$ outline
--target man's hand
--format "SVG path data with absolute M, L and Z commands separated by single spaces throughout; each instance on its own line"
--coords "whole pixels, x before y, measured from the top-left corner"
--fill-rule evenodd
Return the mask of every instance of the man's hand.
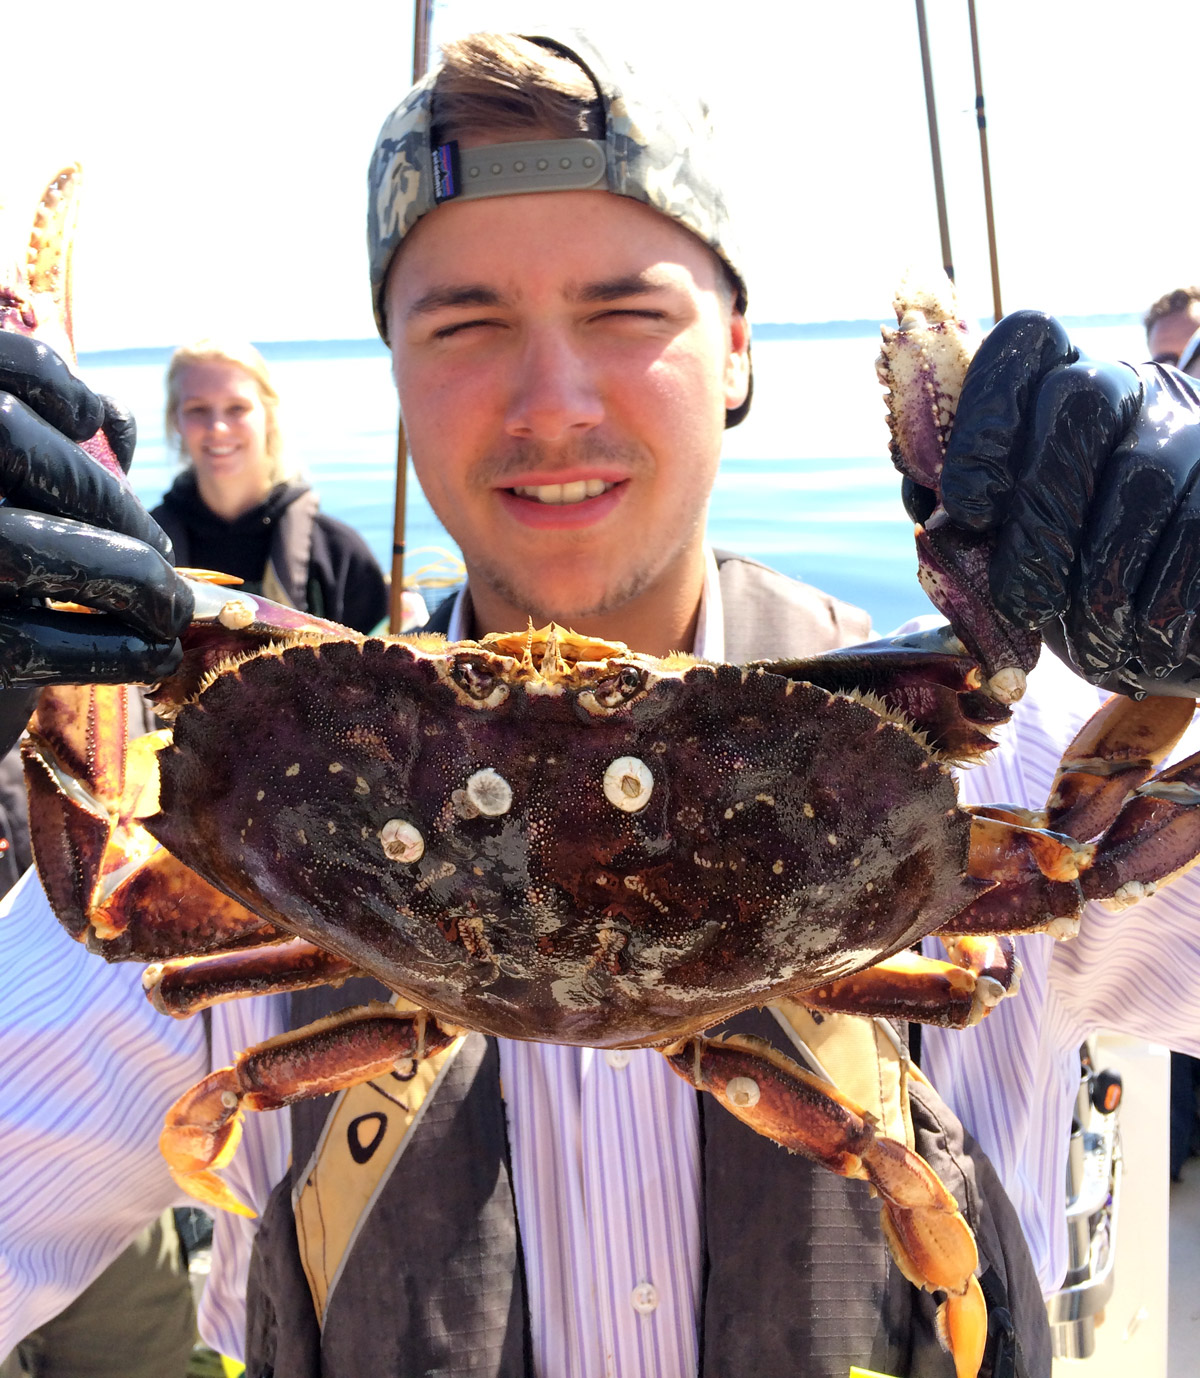
M 992 595 L 1000 610 L 1018 625 L 1037 629 L 1091 681 L 1127 691 L 1200 693 L 1200 511 L 1200 390 L 1187 378 L 1164 366 L 1095 363 L 1079 355 L 1056 320 L 1037 313 L 1019 312 L 1002 319 L 981 346 L 967 373 L 942 476 L 942 502 L 953 523 L 975 532 L 996 531 L 996 546 L 989 572 Z M 908 492 L 909 507 L 919 506 L 920 494 Z
M 0 342 L 0 578 L 0 750 L 7 749 L 32 705 L 31 692 L 48 684 L 153 682 L 172 670 L 180 658 L 178 636 L 192 614 L 192 595 L 170 564 L 170 543 L 132 493 L 76 445 L 102 427 L 122 467 L 128 467 L 136 437 L 131 417 L 72 377 L 59 357 L 33 339 L 2 332 Z M 55 612 L 44 606 L 46 598 L 97 609 L 97 616 Z

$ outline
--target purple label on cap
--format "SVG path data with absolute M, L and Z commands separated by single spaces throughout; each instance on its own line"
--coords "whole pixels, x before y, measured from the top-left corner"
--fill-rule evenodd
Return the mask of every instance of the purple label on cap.
M 434 149 L 432 158 L 435 200 L 439 202 L 455 197 L 458 193 L 460 180 L 459 171 L 458 145 L 456 141 L 451 141 Z

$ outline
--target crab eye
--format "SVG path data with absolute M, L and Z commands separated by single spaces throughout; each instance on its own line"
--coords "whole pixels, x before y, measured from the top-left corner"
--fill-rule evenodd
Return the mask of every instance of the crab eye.
M 645 675 L 643 671 L 631 666 L 626 666 L 615 675 L 597 684 L 594 691 L 594 696 L 598 704 L 606 708 L 616 707 L 639 694 L 644 687 Z
M 453 677 L 469 696 L 478 700 L 484 700 L 491 694 L 496 686 L 496 675 L 488 668 L 474 660 L 464 659 L 456 662 L 452 671 Z

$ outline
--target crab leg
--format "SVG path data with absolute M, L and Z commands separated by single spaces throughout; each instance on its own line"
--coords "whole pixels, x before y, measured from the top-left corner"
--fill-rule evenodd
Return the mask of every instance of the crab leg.
M 152 1004 L 161 1012 L 182 1019 L 218 1003 L 248 996 L 291 992 L 325 984 L 338 985 L 348 977 L 358 973 L 351 963 L 300 938 L 281 943 L 153 964 L 143 973 L 143 986 Z
M 1095 861 L 1080 879 L 1086 899 L 1106 899 L 1122 905 L 1153 893 L 1158 886 L 1176 877 L 1200 858 L 1200 752 L 1141 785 L 1097 844 Z
M 240 1139 L 243 1111 L 277 1109 L 306 1098 L 333 1092 L 392 1071 L 399 1064 L 421 1059 L 448 1046 L 458 1034 L 424 1012 L 401 1012 L 381 1002 L 351 1009 L 267 1041 L 239 1054 L 233 1066 L 216 1070 L 184 1094 L 167 1112 L 159 1146 L 175 1180 L 184 1190 L 206 1204 L 251 1217 L 255 1214 L 215 1173 L 232 1159 Z
M 874 695 L 918 730 L 935 749 L 951 760 L 965 762 L 980 758 L 995 745 L 989 733 L 1009 719 L 1010 711 L 983 691 L 979 665 L 946 627 L 884 639 L 806 659 L 769 662 L 766 667 L 771 673 L 813 683 L 831 691 Z
M 1023 970 L 1013 940 L 1008 935 L 975 935 L 941 938 L 950 961 L 959 968 L 973 973 L 979 978 L 994 981 L 1002 987 L 1005 995 L 1016 994 Z
M 1137 701 L 1115 694 L 1086 722 L 1063 754 L 1051 791 L 1043 826 L 1085 842 L 1098 836 L 1112 824 L 1128 797 L 1150 778 L 1182 736 L 1194 716 L 1195 702 L 1187 698 L 1161 697 Z
M 960 1029 L 975 1024 L 1005 995 L 1015 992 L 1020 970 L 1011 942 L 975 938 L 958 940 L 949 963 L 906 950 L 852 975 L 800 994 L 797 998 L 810 1008 L 862 1015 L 902 1019 Z
M 681 1040 L 661 1050 L 676 1074 L 713 1096 L 733 1114 L 757 1132 L 843 1176 L 867 1180 L 882 1199 L 882 1228 L 898 1267 L 915 1286 L 948 1293 L 939 1310 L 940 1331 L 954 1359 L 957 1378 L 975 1378 L 982 1358 L 987 1328 L 986 1307 L 974 1271 L 979 1261 L 973 1235 L 949 1191 L 924 1160 L 900 1142 L 877 1135 L 869 1115 L 823 1080 L 805 1070 L 763 1040 L 739 1035 L 722 1039 L 694 1038 Z
M 1077 878 L 1092 859 L 1094 849 L 1031 825 L 1032 813 L 1022 810 L 979 805 L 965 810 L 973 815 L 968 869 L 970 876 L 993 883 L 936 934 L 944 940 L 949 935 L 990 935 L 1031 931 L 1047 932 L 1056 937 L 1075 936 L 1083 900 Z

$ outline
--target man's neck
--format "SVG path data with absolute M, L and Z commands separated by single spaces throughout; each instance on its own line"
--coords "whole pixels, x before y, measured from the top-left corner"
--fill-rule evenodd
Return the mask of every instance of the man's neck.
M 682 569 L 672 571 L 670 577 L 657 581 L 655 585 L 613 612 L 592 616 L 573 617 L 566 613 L 553 619 L 583 635 L 622 643 L 642 653 L 662 657 L 673 651 L 690 650 L 694 644 L 705 575 L 707 554 L 701 547 Z M 472 635 L 477 638 L 492 632 L 509 632 L 523 627 L 529 619 L 486 584 L 472 579 L 468 568 L 468 580 L 471 597 Z

